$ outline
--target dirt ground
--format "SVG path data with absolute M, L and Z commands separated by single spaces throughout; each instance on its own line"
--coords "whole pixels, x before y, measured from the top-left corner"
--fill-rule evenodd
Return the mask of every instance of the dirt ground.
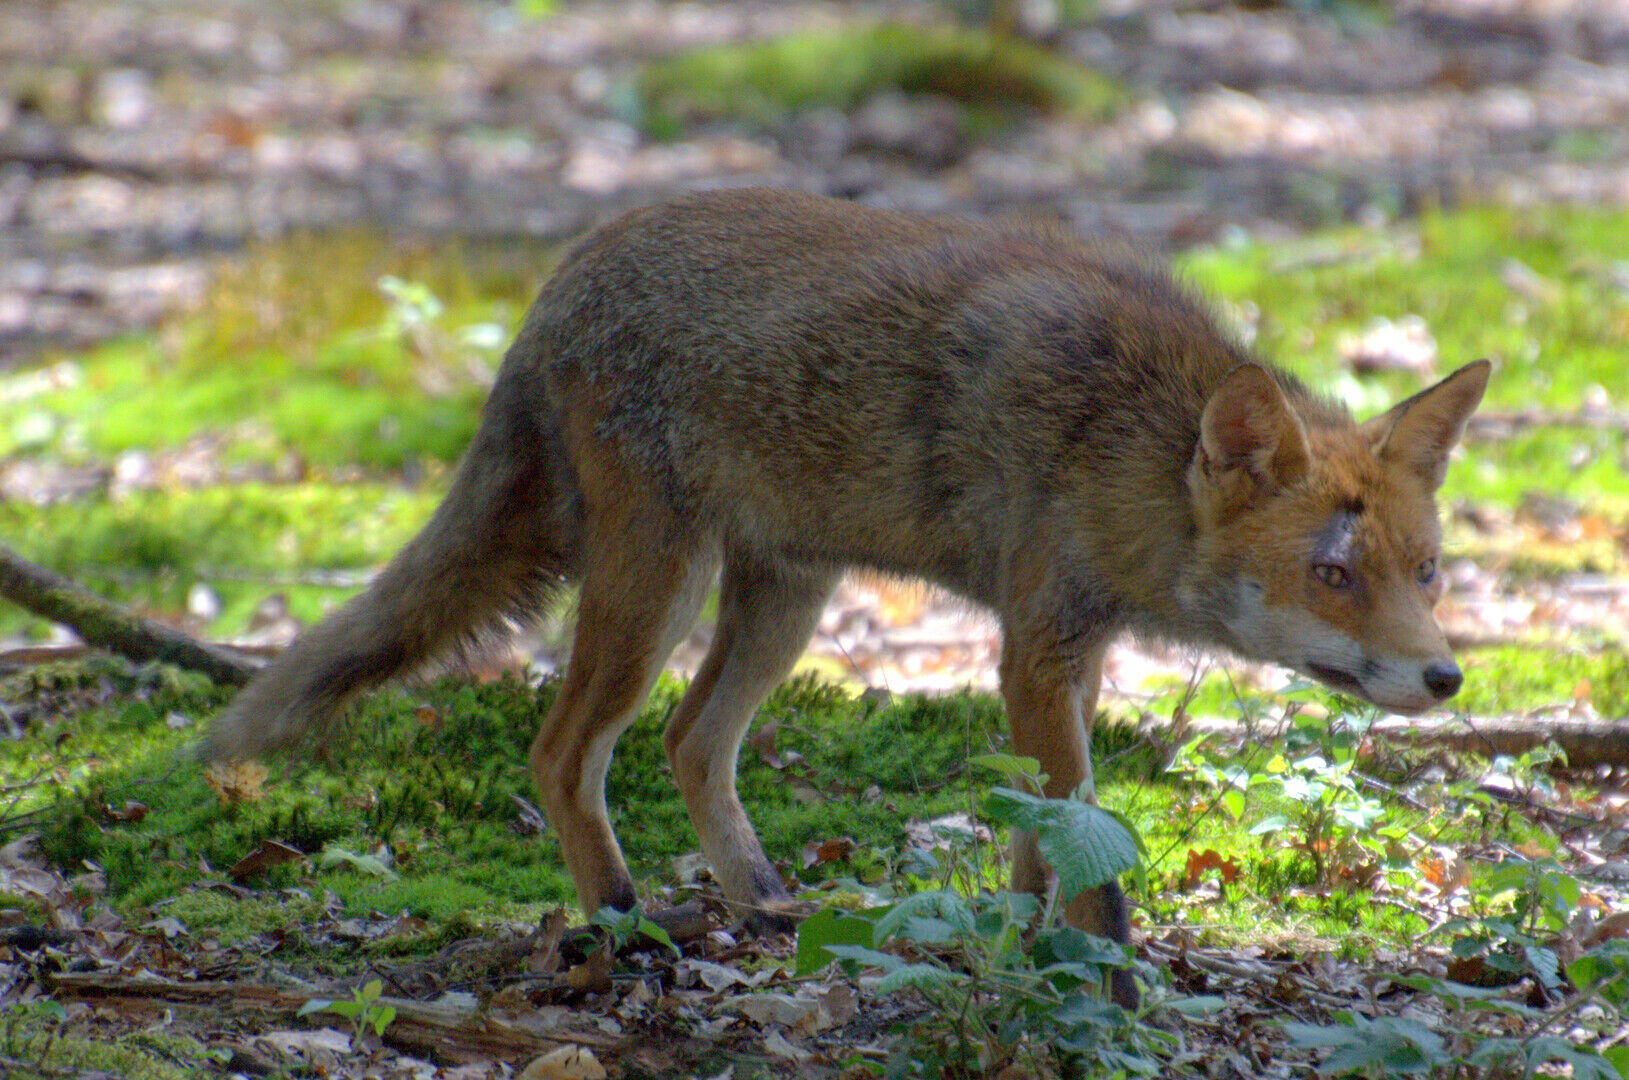
M 1620 202 L 1629 197 L 1629 6 L 1615 0 L 1404 0 L 1390 24 L 1343 29 L 1364 16 L 1361 3 L 1326 3 L 1329 17 L 1302 18 L 1310 4 L 1106 1 L 1086 22 L 1041 28 L 1061 50 L 1127 82 L 1134 100 L 1106 125 L 1038 119 L 986 140 L 945 132 L 934 103 L 879 99 L 847 115 L 817 109 L 764 134 L 702 128 L 665 143 L 644 142 L 624 117 L 630 77 L 641 60 L 670 50 L 870 17 L 943 18 L 934 4 L 804 2 L 569 4 L 556 17 L 531 21 L 495 1 L 13 0 L 0 8 L 0 371 L 45 345 L 81 343 L 149 323 L 200 292 L 210 262 L 281 231 L 367 221 L 406 231 L 565 237 L 618 209 L 679 186 L 765 184 L 808 189 L 884 205 L 979 214 L 1054 215 L 1085 231 L 1126 233 L 1160 247 L 1194 244 L 1236 227 L 1269 234 L 1342 219 L 1387 217 L 1467 197 Z
M 557 16 L 530 21 L 496 0 L 9 0 L 0 6 L 0 374 L 47 352 L 151 325 L 202 296 L 211 268 L 256 240 L 290 231 L 366 222 L 406 233 L 531 236 L 541 247 L 675 187 L 760 184 L 813 190 L 878 205 L 979 215 L 1035 214 L 1172 250 L 1239 231 L 1274 237 L 1344 220 L 1379 221 L 1472 198 L 1614 204 L 1629 201 L 1629 4 L 1618 0 L 1403 0 L 1385 25 L 1342 26 L 1363 14 L 1362 4 L 1106 1 L 1084 22 L 1037 28 L 1060 49 L 1127 83 L 1133 99 L 1105 124 L 1037 118 L 985 139 L 945 130 L 937 103 L 881 97 L 848 114 L 812 110 L 764 133 L 702 127 L 657 144 L 627 122 L 626 89 L 641 60 L 677 49 L 871 17 L 943 18 L 937 4 L 807 2 L 567 4 Z M 989 683 L 998 642 L 992 623 L 921 593 L 854 581 L 828 611 L 813 652 L 818 663 L 893 692 Z M 1458 637 L 1492 635 L 1548 599 L 1514 593 L 1462 567 L 1444 621 Z M 1109 684 L 1134 685 L 1150 664 L 1181 670 L 1186 656 L 1117 651 Z M 1629 619 L 1629 594 L 1621 590 L 1566 609 L 1604 625 Z M 1330 978 L 1358 983 L 1362 973 L 1345 965 Z M 205 1024 L 211 1004 L 189 1006 Z M 699 657 L 700 637 L 678 659 Z M 135 1008 L 124 1028 L 148 1022 Z
M 211 267 L 260 237 L 365 222 L 410 234 L 534 236 L 541 247 L 675 187 L 760 184 L 806 189 L 888 206 L 979 215 L 1036 214 L 1169 250 L 1236 231 L 1273 236 L 1343 220 L 1382 220 L 1459 199 L 1629 201 L 1629 5 L 1617 0 L 1410 0 L 1385 24 L 1368 23 L 1356 2 L 1307 19 L 1304 5 L 1107 1 L 1085 22 L 1035 27 L 1059 49 L 1127 83 L 1132 100 L 1104 125 L 1038 118 L 982 140 L 946 124 L 940 103 L 883 97 L 848 114 L 814 109 L 764 133 L 700 127 L 670 142 L 645 141 L 624 117 L 626 90 L 639 62 L 672 50 L 871 18 L 938 19 L 945 13 L 933 4 L 800 2 L 571 4 L 542 21 L 490 0 L 419 0 L 413 3 L 227 0 L 17 0 L 0 7 L 0 372 L 52 346 L 75 346 L 150 324 L 201 296 Z M 893 691 L 989 683 L 995 631 L 971 612 L 856 585 L 829 611 L 815 654 L 832 669 Z M 1446 622 L 1466 637 L 1495 632 L 1508 603 L 1462 588 Z M 1134 683 L 1148 659 L 1122 650 L 1108 673 Z

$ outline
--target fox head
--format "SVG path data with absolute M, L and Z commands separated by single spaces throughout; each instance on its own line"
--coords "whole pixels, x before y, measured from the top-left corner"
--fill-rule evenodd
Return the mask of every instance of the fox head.
M 1411 713 L 1433 706 L 1457 693 L 1463 677 L 1431 612 L 1444 591 L 1439 563 L 1440 527 L 1434 498 L 1446 471 L 1447 459 L 1483 395 L 1491 368 L 1486 360 L 1470 364 L 1362 425 L 1317 408 L 1300 414 L 1265 367 L 1248 363 L 1235 368 L 1208 399 L 1188 477 L 1197 530 L 1194 559 L 1184 575 L 1183 601 L 1204 614 L 1229 646 L 1245 656 L 1276 662 L 1393 711 Z

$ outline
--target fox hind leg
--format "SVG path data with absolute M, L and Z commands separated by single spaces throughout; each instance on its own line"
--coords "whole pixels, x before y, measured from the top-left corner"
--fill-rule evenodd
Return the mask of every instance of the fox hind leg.
M 530 761 L 533 777 L 586 913 L 608 905 L 627 911 L 637 904 L 635 889 L 608 818 L 604 784 L 616 740 L 637 715 L 667 657 L 691 627 L 716 569 L 717 557 L 710 544 L 695 539 L 680 545 L 653 537 L 627 513 L 590 513 L 583 545 L 583 577 L 573 652 L 559 692 L 531 746 Z
M 725 554 L 716 635 L 702 666 L 670 720 L 663 739 L 667 755 L 703 849 L 727 898 L 743 906 L 751 926 L 761 932 L 789 931 L 792 923 L 782 908 L 789 898 L 753 829 L 736 792 L 736 768 L 740 744 L 756 710 L 802 654 L 838 578 L 837 570 L 796 566 L 758 554 L 733 549 Z

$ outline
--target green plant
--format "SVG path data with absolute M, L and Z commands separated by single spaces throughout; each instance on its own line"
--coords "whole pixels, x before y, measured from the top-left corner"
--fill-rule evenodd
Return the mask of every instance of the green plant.
M 1406 866 L 1406 829 L 1387 823 L 1387 804 L 1366 790 L 1356 769 L 1358 744 L 1372 710 L 1356 707 L 1329 720 L 1301 714 L 1292 717 L 1279 748 L 1257 767 L 1228 758 L 1207 759 L 1202 738 L 1186 743 L 1174 758 L 1170 771 L 1187 777 L 1211 793 L 1212 801 L 1236 820 L 1244 820 L 1250 793 L 1286 808 L 1252 824 L 1248 834 L 1259 837 L 1290 837 L 1289 845 L 1309 860 L 1312 883 L 1321 887 L 1342 882 L 1360 884 L 1378 869 Z
M 351 1021 L 353 1048 L 361 1045 L 367 1031 L 371 1030 L 375 1037 L 381 1037 L 396 1015 L 397 1010 L 392 1006 L 380 1003 L 383 983 L 375 978 L 359 988 L 353 988 L 351 1000 L 311 999 L 301 1006 L 298 1015 L 302 1016 L 320 1012 L 329 1012 Z
M 880 92 L 894 90 L 910 95 L 936 95 L 994 115 L 1018 108 L 1091 117 L 1106 115 L 1120 95 L 1117 87 L 1108 79 L 1032 45 L 967 27 L 923 27 L 882 23 L 853 30 L 799 32 L 765 40 L 703 48 L 655 62 L 642 73 L 636 95 L 636 119 L 652 136 L 669 137 L 689 121 L 722 119 L 757 127 L 773 126 L 799 110 L 820 107 L 850 110 Z
M 1072 1076 L 1089 1060 L 1105 1075 L 1153 1075 L 1172 1051 L 1176 1037 L 1138 1022 L 1138 1017 L 1102 998 L 1109 972 L 1132 964 L 1126 946 L 1050 922 L 1056 904 L 1133 868 L 1138 863 L 1138 841 L 1115 815 L 1075 799 L 1049 799 L 1011 788 L 994 788 L 981 808 L 986 819 L 1015 829 L 1035 829 L 1043 853 L 1056 871 L 1057 887 L 1045 898 L 1008 892 L 962 894 L 947 888 L 912 894 L 889 906 L 855 913 L 828 910 L 804 922 L 799 931 L 798 971 L 805 974 L 837 958 L 853 971 L 863 966 L 880 969 L 879 993 L 911 989 L 927 1005 L 880 1071 L 885 1077 L 983 1077 L 1017 1066 L 1030 1076 Z M 992 754 L 977 761 L 1033 788 L 1043 782 L 1033 761 Z M 1184 1002 L 1186 1009 L 1205 1009 L 1213 1002 Z
M 590 924 L 605 931 L 611 953 L 617 953 L 638 937 L 643 937 L 670 951 L 677 957 L 682 955 L 681 951 L 662 927 L 642 915 L 639 910 L 621 911 L 611 907 L 602 907 L 590 919 Z
M 1548 1010 L 1536 1009 L 1496 988 L 1475 987 L 1418 973 L 1394 977 L 1399 984 L 1434 997 L 1444 1010 L 1442 1021 L 1432 1026 L 1418 1018 L 1395 1016 L 1371 1018 L 1353 1011 L 1338 1011 L 1332 1024 L 1283 1024 L 1291 1044 L 1301 1049 L 1328 1050 L 1316 1069 L 1322 1075 L 1388 1077 L 1426 1074 L 1457 1077 L 1534 1076 L 1541 1066 L 1562 1065 L 1575 1080 L 1622 1080 L 1629 1075 L 1629 1047 L 1617 1043 L 1629 1014 L 1629 943 L 1617 938 L 1588 951 L 1566 966 L 1564 974 L 1576 990 Z M 1556 1031 L 1564 1025 L 1571 1029 L 1565 1036 Z

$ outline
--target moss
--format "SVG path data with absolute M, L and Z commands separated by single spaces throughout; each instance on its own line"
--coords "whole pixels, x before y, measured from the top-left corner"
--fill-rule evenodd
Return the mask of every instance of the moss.
M 11 1007 L 0 1026 L 0 1056 L 5 1062 L 7 1076 L 25 1080 L 87 1074 L 110 1075 L 133 1080 L 190 1080 L 207 1071 L 218 1059 L 217 1054 L 191 1038 L 149 1030 L 126 1033 L 110 1039 L 100 1030 L 94 1038 L 78 1034 L 76 1022 L 64 1020 L 54 1003 L 35 1003 Z
M 1014 40 L 997 38 L 978 30 L 949 27 L 915 27 L 886 23 L 853 30 L 802 32 L 762 41 L 702 48 L 656 62 L 645 69 L 639 84 L 647 133 L 657 136 L 676 132 L 696 120 L 727 120 L 755 126 L 775 125 L 796 111 L 819 107 L 852 109 L 883 90 L 936 95 L 991 113 L 1022 109 L 1095 117 L 1104 115 L 1119 97 L 1114 83 L 1054 54 Z

